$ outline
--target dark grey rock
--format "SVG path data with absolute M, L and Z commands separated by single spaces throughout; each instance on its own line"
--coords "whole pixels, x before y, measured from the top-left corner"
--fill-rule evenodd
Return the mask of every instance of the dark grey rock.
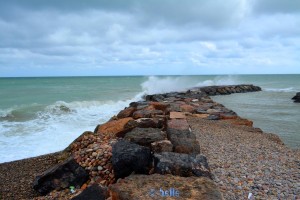
M 291 99 L 294 100 L 295 103 L 300 103 L 300 92 L 299 92 Z
M 207 160 L 205 156 L 199 154 L 197 155 L 193 155 L 183 154 L 171 152 L 163 152 L 158 154 L 154 154 L 154 158 L 155 172 L 161 174 L 169 174 L 186 177 L 193 176 L 198 176 L 198 177 L 202 176 L 211 178 L 211 175 Z
M 152 163 L 152 158 L 150 149 L 125 140 L 121 140 L 117 142 L 112 146 L 112 163 L 116 179 L 117 178 L 123 178 L 129 175 L 133 172 L 140 174 L 146 174 L 149 172 L 151 163 Z
M 172 143 L 168 140 L 161 140 L 163 141 L 159 141 L 151 143 L 151 150 L 156 153 L 167 152 L 171 152 L 173 151 L 173 147 Z
M 220 120 L 220 116 L 218 115 L 210 115 L 206 118 L 209 120 Z
M 150 147 L 152 142 L 163 140 L 166 138 L 166 133 L 157 128 L 137 128 L 139 127 L 135 128 L 131 131 L 125 134 L 124 139 L 125 139 L 140 145 Z
M 97 184 L 93 184 L 87 188 L 82 192 L 78 195 L 72 198 L 71 200 L 103 200 L 107 199 L 109 195 L 108 194 L 108 189 Z
M 75 161 L 73 157 L 69 158 L 63 162 L 53 167 L 46 171 L 42 174 L 36 177 L 33 184 L 33 188 L 38 192 L 43 195 L 44 195 L 55 189 L 56 190 L 61 190 L 69 187 L 70 186 L 81 187 L 82 184 L 86 182 L 89 178 L 89 174 Z

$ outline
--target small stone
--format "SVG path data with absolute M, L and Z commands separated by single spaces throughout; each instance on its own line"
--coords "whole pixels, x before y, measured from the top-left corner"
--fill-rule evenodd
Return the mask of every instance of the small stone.
M 103 169 L 103 167 L 101 166 L 99 166 L 97 167 L 98 171 L 104 170 Z

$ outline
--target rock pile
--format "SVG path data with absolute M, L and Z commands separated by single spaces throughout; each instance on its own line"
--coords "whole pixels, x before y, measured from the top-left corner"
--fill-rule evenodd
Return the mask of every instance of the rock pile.
M 237 86 L 218 86 L 198 88 L 194 88 L 185 92 L 175 92 L 163 94 L 149 95 L 145 97 L 146 101 L 133 102 L 126 108 L 119 113 L 106 123 L 97 126 L 94 132 L 85 132 L 65 149 L 64 154 L 68 159 L 72 158 L 80 172 L 88 174 L 88 178 L 84 179 L 80 183 L 76 184 L 72 181 L 64 182 L 63 187 L 57 187 L 56 179 L 53 180 L 44 174 L 36 178 L 35 189 L 43 195 L 48 194 L 44 199 L 50 199 L 59 197 L 62 199 L 75 198 L 79 199 L 80 195 L 84 196 L 84 191 L 89 190 L 86 188 L 97 188 L 95 184 L 102 187 L 109 186 L 113 200 L 124 199 L 128 199 L 125 194 L 120 194 L 124 185 L 115 183 L 117 179 L 124 178 L 133 184 L 131 180 L 142 178 L 146 180 L 156 176 L 160 179 L 173 181 L 175 179 L 180 179 L 166 174 L 187 177 L 191 177 L 181 180 L 191 181 L 189 187 L 191 187 L 187 195 L 192 199 L 193 195 L 202 193 L 206 195 L 212 195 L 212 199 L 222 199 L 222 195 L 218 191 L 216 185 L 210 180 L 212 176 L 205 156 L 200 154 L 200 146 L 185 117 L 190 116 L 212 120 L 229 120 L 232 124 L 241 125 L 252 126 L 252 122 L 248 120 L 238 117 L 236 113 L 224 107 L 223 105 L 213 102 L 208 95 L 230 94 L 234 93 L 259 91 L 261 88 L 251 85 L 239 85 Z M 69 180 L 68 176 L 74 177 L 73 173 L 63 175 L 64 179 Z M 43 191 L 39 189 L 44 187 L 43 182 L 47 182 L 47 190 Z M 58 165 L 50 171 L 52 173 L 58 173 Z M 210 185 L 210 189 L 202 191 L 201 187 L 206 188 L 206 184 Z M 150 175 L 154 173 L 165 175 L 169 179 L 166 179 L 159 175 Z M 133 173 L 146 175 L 129 176 Z M 203 182 L 202 186 L 195 186 L 199 182 Z M 99 192 L 98 188 L 90 191 Z M 194 177 L 202 177 L 200 180 Z M 182 187 L 178 185 L 178 190 Z M 72 187 L 73 191 L 68 190 Z M 127 176 L 132 177 L 127 179 Z

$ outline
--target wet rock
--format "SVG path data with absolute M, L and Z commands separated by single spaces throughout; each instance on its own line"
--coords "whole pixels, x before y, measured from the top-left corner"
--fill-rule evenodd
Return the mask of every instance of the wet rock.
M 48 193 L 53 190 L 61 190 L 69 187 L 70 186 L 81 187 L 81 185 L 87 181 L 89 177 L 88 173 L 77 163 L 76 162 L 73 157 L 69 158 L 63 162 L 53 167 L 46 171 L 42 174 L 36 177 L 33 184 L 33 188 L 38 192 L 43 195 L 47 194 Z
M 171 152 L 173 151 L 173 147 L 172 143 L 168 140 L 162 140 L 160 141 L 159 141 L 151 143 L 151 150 L 156 153 L 167 152 Z
M 136 108 L 134 107 L 129 107 L 119 112 L 117 116 L 118 119 L 123 118 L 132 117 L 132 115 L 136 110 Z
M 97 130 L 97 134 L 113 134 L 118 137 L 121 137 L 127 132 L 131 130 L 127 127 L 124 126 L 130 121 L 134 119 L 130 117 L 127 118 L 124 118 L 107 122 L 107 123 L 100 125 Z
M 157 141 L 164 140 L 166 137 L 166 133 L 164 133 L 161 129 L 153 128 L 134 128 L 133 130 L 125 134 L 124 139 L 128 140 L 131 142 L 144 146 L 150 147 L 152 145 L 150 144 Z
M 123 178 L 129 175 L 133 172 L 143 174 L 147 174 L 149 171 L 152 160 L 151 152 L 149 148 L 141 146 L 131 142 L 123 140 L 120 140 L 113 145 L 112 150 L 112 164 L 116 179 L 121 178 Z
M 122 200 L 141 199 L 145 200 L 162 199 L 194 200 L 198 199 L 209 200 L 223 200 L 222 195 L 215 183 L 211 180 L 207 178 L 203 177 L 183 177 L 168 175 L 152 174 L 154 175 L 132 175 L 119 182 L 115 184 L 110 186 L 110 190 L 112 195 L 112 200 Z M 169 197 L 165 197 L 165 191 L 170 191 L 171 188 L 171 192 L 168 193 Z
M 78 195 L 72 198 L 71 200 L 103 200 L 107 199 L 109 195 L 108 196 L 108 191 L 106 187 L 103 187 L 97 184 L 94 184 L 88 187 L 82 192 Z
M 295 103 L 300 103 L 300 92 L 299 92 L 291 99 L 294 100 Z
M 155 172 L 161 174 L 169 174 L 186 177 L 191 176 L 202 176 L 211 178 L 211 175 L 210 170 L 208 166 L 207 160 L 205 156 L 199 154 L 197 155 L 191 155 L 172 152 L 161 152 L 163 153 L 158 153 L 154 154 L 154 158 Z

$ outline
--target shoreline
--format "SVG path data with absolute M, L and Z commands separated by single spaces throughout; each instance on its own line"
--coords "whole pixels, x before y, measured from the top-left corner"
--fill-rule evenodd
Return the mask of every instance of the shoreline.
M 197 139 L 200 143 L 201 153 L 210 155 L 209 146 L 205 148 L 206 144 L 201 142 L 201 136 L 199 140 L 199 135 L 203 134 L 198 126 L 208 123 L 217 130 L 219 126 L 226 127 L 223 123 L 229 123 L 226 128 L 234 130 L 242 127 L 246 129 L 240 132 L 247 132 L 259 134 L 267 141 L 287 151 L 296 152 L 295 155 L 299 157 L 299 149 L 293 150 L 282 144 L 283 143 L 277 135 L 262 132 L 259 128 L 253 128 L 250 120 L 240 118 L 235 112 L 230 110 L 206 97 L 206 96 L 221 95 L 228 95 L 232 93 L 252 92 L 259 91 L 260 87 L 245 85 L 239 85 L 237 86 L 211 86 L 191 89 L 186 92 L 175 92 L 163 94 L 148 95 L 144 98 L 146 102 L 159 102 L 166 103 L 174 101 L 181 98 L 189 100 L 180 104 L 179 107 L 173 106 L 172 110 L 176 115 L 180 112 L 184 113 L 191 127 L 197 136 Z M 19 187 L 14 182 L 15 172 L 11 171 L 7 172 L 9 168 L 20 169 L 25 168 L 24 173 L 18 174 L 17 178 L 23 178 L 24 188 L 19 188 L 22 194 L 20 198 L 24 199 L 37 197 L 39 195 L 31 188 L 34 177 L 48 168 L 57 164 L 66 159 L 72 152 L 80 150 L 81 146 L 77 147 L 77 144 L 85 136 L 90 137 L 91 132 L 84 133 L 72 143 L 65 150 L 58 152 L 10 162 L 2 163 L 0 165 L 1 178 L 9 181 L 8 177 L 12 177 L 11 182 L 1 183 L 0 197 L 13 198 L 8 193 L 15 190 Z M 224 197 L 228 197 L 225 199 L 233 199 L 237 197 L 231 194 L 227 194 L 225 191 L 232 188 L 220 184 L 220 178 L 214 179 L 214 180 L 220 187 Z M 211 108 L 194 110 L 191 105 L 197 104 L 202 101 L 205 106 L 211 103 Z M 208 161 L 211 165 L 213 175 L 216 176 L 218 167 L 215 167 L 215 162 L 213 157 L 208 157 Z M 149 116 L 149 112 L 141 112 L 139 116 L 134 117 L 135 119 L 152 117 L 153 112 L 151 111 Z M 137 102 L 133 102 L 130 106 L 139 106 L 144 110 L 145 104 Z M 159 118 L 162 113 L 157 111 L 154 115 Z M 96 128 L 94 132 L 98 133 L 102 126 Z M 77 159 L 81 166 L 85 166 L 81 161 Z M 102 138 L 103 142 L 107 140 L 107 138 Z M 243 187 L 243 185 L 239 185 L 239 189 Z M 117 119 L 123 118 L 118 115 Z M 289 193 L 286 197 L 293 195 Z M 30 169 L 33 165 L 35 169 Z M 295 180 L 300 180 L 298 176 Z M 208 130 L 209 126 L 204 128 Z M 246 195 L 242 192 L 243 197 Z M 222 167 L 226 169 L 229 167 Z M 243 145 L 243 141 L 240 141 Z M 254 181 L 253 177 L 252 184 Z

